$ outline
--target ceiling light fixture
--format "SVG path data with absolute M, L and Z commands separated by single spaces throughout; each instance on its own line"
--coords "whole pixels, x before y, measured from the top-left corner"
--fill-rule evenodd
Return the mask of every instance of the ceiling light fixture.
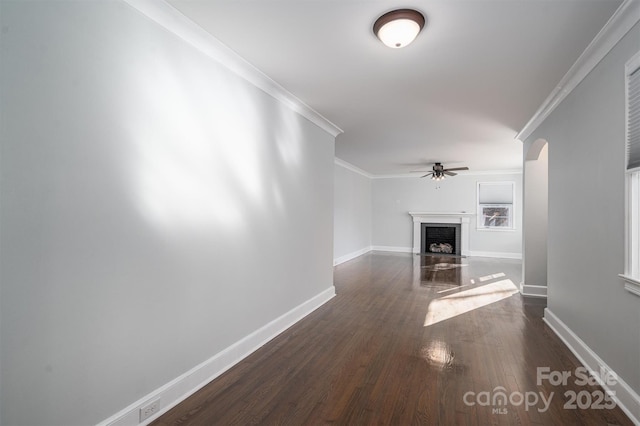
M 387 46 L 393 48 L 401 48 L 407 46 L 414 40 L 425 25 L 425 18 L 423 14 L 413 9 L 397 9 L 384 14 L 377 19 L 373 26 L 373 30 L 376 36 Z
M 436 171 L 431 175 L 431 179 L 438 181 L 446 179 L 444 178 L 446 177 L 444 173 L 440 171 Z

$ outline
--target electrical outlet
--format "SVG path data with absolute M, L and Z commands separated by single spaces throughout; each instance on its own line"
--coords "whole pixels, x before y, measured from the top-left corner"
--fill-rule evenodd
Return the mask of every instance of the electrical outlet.
M 144 406 L 140 408 L 140 415 L 139 421 L 141 422 L 145 420 L 159 412 L 160 406 L 160 398 L 150 402 Z

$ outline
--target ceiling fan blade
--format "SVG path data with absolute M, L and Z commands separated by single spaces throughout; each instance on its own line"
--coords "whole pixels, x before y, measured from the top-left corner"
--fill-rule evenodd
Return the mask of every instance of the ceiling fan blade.
M 434 174 L 431 172 L 429 173 L 428 173 L 425 175 L 420 177 L 423 178 Z
M 412 170 L 414 171 L 410 171 L 410 173 L 424 173 L 429 172 L 431 171 L 425 170 Z
M 449 171 L 464 170 L 469 170 L 469 168 L 467 167 L 458 167 L 456 168 L 451 168 L 445 169 L 445 171 Z
M 457 174 L 458 173 L 451 172 L 447 170 L 444 170 L 443 173 L 449 176 L 456 176 Z

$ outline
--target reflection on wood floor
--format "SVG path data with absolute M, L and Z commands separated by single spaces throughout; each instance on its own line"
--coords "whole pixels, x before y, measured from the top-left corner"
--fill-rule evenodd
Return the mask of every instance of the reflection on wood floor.
M 467 258 L 448 256 L 418 255 L 414 257 L 414 263 L 420 263 L 420 285 L 424 286 L 435 285 L 459 287 L 462 283 L 462 268 L 468 267 Z
M 156 421 L 155 425 L 289 424 L 306 425 L 333 423 L 344 425 L 515 425 L 632 425 L 620 409 L 572 409 L 565 406 L 572 392 L 596 397 L 601 389 L 595 386 L 580 386 L 574 379 L 553 387 L 546 379 L 538 385 L 537 368 L 542 367 L 553 371 L 574 373 L 580 363 L 541 320 L 544 304 L 521 298 L 515 287 L 521 276 L 521 261 L 474 258 L 437 257 L 373 252 L 336 267 L 334 278 L 337 296 Z

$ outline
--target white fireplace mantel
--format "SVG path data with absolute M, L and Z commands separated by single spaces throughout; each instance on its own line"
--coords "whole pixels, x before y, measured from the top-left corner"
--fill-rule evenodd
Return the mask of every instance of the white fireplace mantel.
M 413 219 L 413 254 L 419 254 L 421 250 L 421 223 L 444 224 L 461 224 L 461 244 L 460 253 L 464 256 L 469 255 L 469 228 L 470 218 L 476 214 L 463 212 L 409 212 Z

